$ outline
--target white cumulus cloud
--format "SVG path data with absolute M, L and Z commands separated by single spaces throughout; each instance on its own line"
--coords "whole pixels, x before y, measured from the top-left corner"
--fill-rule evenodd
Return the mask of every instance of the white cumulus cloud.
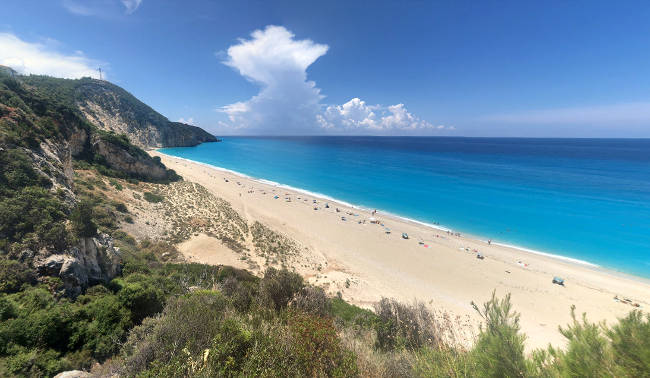
M 230 126 L 247 129 L 250 133 L 293 133 L 305 130 L 305 122 L 313 123 L 321 108 L 320 103 L 322 97 L 314 82 L 307 80 L 306 69 L 328 50 L 328 46 L 308 40 L 296 40 L 293 33 L 281 26 L 269 26 L 262 30 L 257 30 L 252 33 L 250 39 L 240 39 L 239 43 L 228 48 L 227 57 L 224 63 L 237 71 L 248 80 L 260 86 L 260 93 L 247 101 L 223 106 L 220 110 L 228 115 Z
M 132 14 L 138 9 L 142 2 L 142 0 L 63 0 L 62 3 L 63 7 L 71 13 L 83 16 L 91 16 L 108 17 L 124 13 L 128 15 Z
M 24 74 L 40 74 L 63 78 L 98 77 L 97 67 L 102 64 L 97 61 L 86 57 L 83 53 L 78 51 L 73 54 L 65 54 L 57 51 L 51 46 L 39 43 L 33 43 L 27 42 L 10 33 L 0 33 L 0 64 L 11 67 L 18 72 Z
M 365 101 L 358 98 L 354 98 L 342 105 L 329 105 L 322 114 L 318 115 L 318 121 L 321 127 L 330 131 L 339 132 L 391 134 L 406 132 L 420 132 L 448 130 L 454 130 L 454 126 L 434 125 L 427 121 L 421 119 L 409 112 L 403 104 L 386 106 L 374 105 L 366 105 Z
M 121 0 L 122 3 L 126 9 L 126 14 L 130 14 L 136 11 L 142 2 L 142 0 Z
M 261 87 L 259 93 L 250 99 L 223 106 L 217 109 L 228 116 L 228 122 L 219 123 L 224 128 L 252 134 L 376 133 L 378 134 L 421 133 L 430 133 L 442 130 L 453 130 L 454 127 L 436 126 L 411 114 L 403 104 L 387 106 L 368 105 L 359 98 L 354 98 L 343 105 L 328 105 L 321 103 L 324 97 L 315 83 L 307 78 L 307 68 L 327 52 L 329 47 L 308 39 L 297 40 L 292 32 L 281 26 L 268 26 L 262 30 L 255 30 L 249 39 L 240 39 L 238 43 L 227 49 L 223 63 L 231 67 L 249 81 Z M 216 56 L 224 55 L 223 51 Z
M 180 118 L 176 121 L 182 123 L 195 126 L 194 119 L 193 117 L 190 117 L 186 119 L 182 117 Z

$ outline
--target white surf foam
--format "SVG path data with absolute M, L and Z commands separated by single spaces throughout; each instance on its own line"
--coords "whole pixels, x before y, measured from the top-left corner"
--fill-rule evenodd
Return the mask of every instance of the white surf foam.
M 594 268 L 598 268 L 601 266 L 582 260 L 578 259 L 550 253 L 540 251 L 518 246 L 502 243 L 492 241 L 492 244 L 496 245 L 515 249 L 530 253 L 552 258 L 566 261 L 577 264 L 589 266 Z

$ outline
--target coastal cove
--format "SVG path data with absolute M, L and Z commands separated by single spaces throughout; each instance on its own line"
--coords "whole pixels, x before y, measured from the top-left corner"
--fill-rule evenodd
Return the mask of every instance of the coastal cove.
M 644 231 L 650 229 L 650 141 L 617 139 L 604 140 L 574 139 L 448 138 L 367 137 L 230 137 L 217 144 L 203 144 L 195 147 L 159 149 L 161 153 L 205 164 L 269 184 L 360 209 L 379 209 L 381 213 L 442 230 L 452 229 L 482 240 L 491 239 L 496 244 L 592 267 L 599 267 L 646 278 L 650 277 L 650 234 Z

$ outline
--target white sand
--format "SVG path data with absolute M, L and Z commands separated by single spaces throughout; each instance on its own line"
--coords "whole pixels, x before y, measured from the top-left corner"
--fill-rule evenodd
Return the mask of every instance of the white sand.
M 575 305 L 578 314 L 586 312 L 590 320 L 605 320 L 609 322 L 627 314 L 634 307 L 614 300 L 615 296 L 629 298 L 646 310 L 650 304 L 650 282 L 644 280 L 528 252 L 464 237 L 457 237 L 429 227 L 378 213 L 375 217 L 392 231 L 387 235 L 383 226 L 369 223 L 370 213 L 318 198 L 265 184 L 227 172 L 152 151 L 152 155 L 160 156 L 164 164 L 175 170 L 187 180 L 201 184 L 214 194 L 226 200 L 250 222 L 258 220 L 292 238 L 326 261 L 323 270 L 311 273 L 302 271 L 312 283 L 328 284 L 330 293 L 341 291 L 346 300 L 367 307 L 382 297 L 393 297 L 403 301 L 417 300 L 478 322 L 478 318 L 470 304 L 471 300 L 481 304 L 489 299 L 494 289 L 500 297 L 511 292 L 515 310 L 521 312 L 521 327 L 528 336 L 527 348 L 544 347 L 550 343 L 557 346 L 564 345 L 564 340 L 558 331 L 558 326 L 570 323 L 570 305 Z M 195 262 L 237 264 L 236 256 L 226 253 L 216 239 L 203 238 L 198 242 L 185 242 L 180 249 Z M 551 284 L 554 275 L 564 277 L 566 287 Z M 484 260 L 476 259 L 476 249 L 486 256 Z M 404 231 L 411 237 L 407 241 L 401 238 Z M 327 201 L 331 208 L 324 208 Z M 528 265 L 523 267 L 518 260 Z M 420 241 L 430 247 L 425 248 Z
M 237 268 L 244 269 L 248 268 L 248 264 L 240 258 L 241 256 L 224 245 L 219 239 L 203 234 L 199 235 L 177 245 L 178 250 L 191 262 L 197 262 L 214 265 L 228 265 Z

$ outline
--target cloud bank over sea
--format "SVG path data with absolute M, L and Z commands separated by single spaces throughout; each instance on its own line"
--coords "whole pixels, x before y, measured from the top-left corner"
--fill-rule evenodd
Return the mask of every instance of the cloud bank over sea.
M 240 133 L 266 135 L 272 134 L 436 134 L 442 131 L 454 130 L 454 126 L 436 125 L 409 112 L 404 104 L 385 105 L 370 105 L 356 96 L 344 104 L 327 104 L 323 102 L 325 97 L 314 81 L 308 80 L 307 69 L 328 51 L 329 46 L 306 39 L 298 40 L 292 32 L 281 26 L 268 26 L 263 29 L 252 32 L 249 39 L 239 39 L 238 43 L 229 47 L 226 52 L 227 57 L 223 63 L 260 88 L 258 94 L 249 99 L 220 107 L 218 111 L 227 114 L 228 121 L 220 122 L 221 130 Z

